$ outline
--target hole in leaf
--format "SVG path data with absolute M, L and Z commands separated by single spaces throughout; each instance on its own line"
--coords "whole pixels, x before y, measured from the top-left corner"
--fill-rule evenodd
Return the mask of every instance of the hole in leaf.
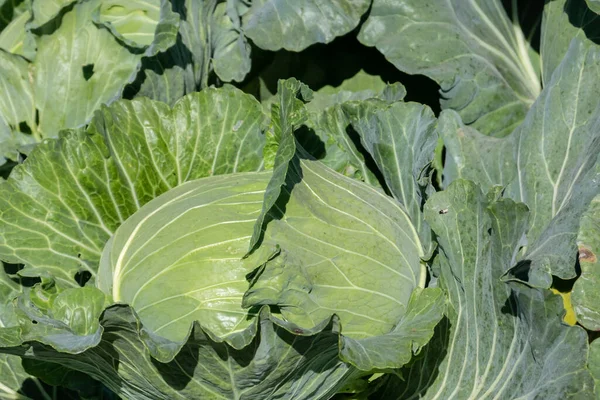
M 30 134 L 32 133 L 31 129 L 28 124 L 24 121 L 21 121 L 19 124 L 19 131 L 22 133 L 26 134 Z
M 80 286 L 82 287 L 89 281 L 91 277 L 91 273 L 88 271 L 80 271 L 75 274 L 75 279 Z
M 94 64 L 87 64 L 82 67 L 82 71 L 84 79 L 87 81 L 93 76 L 94 72 Z

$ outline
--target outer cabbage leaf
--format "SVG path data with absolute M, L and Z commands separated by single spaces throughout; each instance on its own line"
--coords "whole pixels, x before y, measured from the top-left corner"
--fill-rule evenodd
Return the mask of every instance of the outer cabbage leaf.
M 348 33 L 358 25 L 362 16 L 368 9 L 371 3 L 369 0 L 297 0 L 292 2 L 285 0 L 258 0 L 252 2 L 250 8 L 243 16 L 243 29 L 246 35 L 260 48 L 273 51 L 283 49 L 294 51 L 300 51 L 315 43 L 329 43 L 336 37 Z
M 422 398 L 429 399 L 480 399 L 488 397 L 502 399 L 529 398 L 560 399 L 575 397 L 590 398 L 593 390 L 593 381 L 586 367 L 588 346 L 586 332 L 580 327 L 569 327 L 561 323 L 563 309 L 560 297 L 542 289 L 537 289 L 514 283 L 504 283 L 500 279 L 507 267 L 512 264 L 519 247 L 519 239 L 527 228 L 528 211 L 525 205 L 506 199 L 497 199 L 494 191 L 486 197 L 476 185 L 468 181 L 456 180 L 445 191 L 434 194 L 425 205 L 425 218 L 438 237 L 440 251 L 436 260 L 440 273 L 438 284 L 447 291 L 450 303 L 445 321 L 439 325 L 435 336 L 414 363 L 399 372 L 404 379 L 391 377 L 376 396 L 382 399 Z
M 264 200 L 261 211 L 257 219 L 249 246 L 248 252 L 251 253 L 259 242 L 266 216 L 276 202 L 280 195 L 287 176 L 289 164 L 296 154 L 296 143 L 293 131 L 306 120 L 306 111 L 304 107 L 304 101 L 312 99 L 313 92 L 307 86 L 293 78 L 285 81 L 279 80 L 278 87 L 277 103 L 272 106 L 270 124 L 267 133 L 264 155 L 265 163 L 268 169 L 273 168 L 273 174 L 266 188 Z
M 33 0 L 31 3 L 31 13 L 33 18 L 27 26 L 33 28 L 38 28 L 49 22 L 58 16 L 63 9 L 76 2 L 76 0 Z
M 399 323 L 412 309 L 422 307 L 430 320 L 430 331 L 441 317 L 442 306 L 438 295 L 426 293 L 420 298 L 416 295 L 411 304 L 411 295 L 416 288 L 424 285 L 424 268 L 419 264 L 422 251 L 418 236 L 409 218 L 394 200 L 362 183 L 340 175 L 317 162 L 294 159 L 290 164 L 287 177 L 280 197 L 268 214 L 259 249 L 273 255 L 253 275 L 252 284 L 244 299 L 245 306 L 275 305 L 285 319 L 302 327 L 310 327 L 335 311 L 344 325 L 343 335 L 358 340 L 372 337 L 371 347 L 375 348 L 375 337 L 388 334 L 400 325 L 410 327 L 410 320 Z M 371 359 L 374 364 L 382 361 Z M 386 368 L 379 365 L 370 368 Z M 418 305 L 419 300 L 427 307 Z
M 556 0 L 546 2 L 543 13 L 540 48 L 542 59 L 542 81 L 545 86 L 549 84 L 553 73 L 565 56 L 573 38 L 577 38 L 584 44 L 594 46 L 593 42 L 600 43 L 600 17 L 588 8 L 583 0 Z
M 7 126 L 12 140 L 2 139 L 0 153 L 14 153 L 18 150 L 25 151 L 22 146 L 33 141 L 39 141 L 43 138 L 56 136 L 61 129 L 78 127 L 88 122 L 100 105 L 109 103 L 120 97 L 125 85 L 134 79 L 140 67 L 142 56 L 150 56 L 172 45 L 176 38 L 178 18 L 171 10 L 168 1 L 162 0 L 163 6 L 158 20 L 154 21 L 156 28 L 154 40 L 147 49 L 134 51 L 120 42 L 102 25 L 94 23 L 93 18 L 100 4 L 99 0 L 80 2 L 62 9 L 64 1 L 49 13 L 59 12 L 49 23 L 31 32 L 36 50 L 33 61 L 28 63 L 14 56 L 3 56 L 3 64 L 12 70 L 3 80 L 4 90 L 15 93 L 4 104 L 0 104 L 0 126 Z M 32 4 L 34 16 L 39 0 Z M 45 7 L 55 3 L 50 2 L 38 7 Z M 20 107 L 16 112 L 14 106 Z
M 172 105 L 183 95 L 208 87 L 210 77 L 213 72 L 223 81 L 242 81 L 251 68 L 250 48 L 245 36 L 241 33 L 239 7 L 232 7 L 230 0 L 226 3 L 215 0 L 178 0 L 173 3 L 173 9 L 180 17 L 179 35 L 175 44 L 166 51 L 144 60 L 144 67 L 133 84 L 128 88 L 132 95 L 149 97 Z
M 116 304 L 108 309 L 101 315 L 100 324 L 102 332 L 101 341 L 82 352 L 73 350 L 71 341 L 65 341 L 63 346 L 57 349 L 37 342 L 1 350 L 29 359 L 47 361 L 80 371 L 96 379 L 123 398 L 148 399 L 187 398 L 236 399 L 286 399 L 291 395 L 296 399 L 314 399 L 331 397 L 343 383 L 354 375 L 353 369 L 337 358 L 339 325 L 336 319 L 326 321 L 301 335 L 292 334 L 294 326 L 271 316 L 265 308 L 254 326 L 257 333 L 252 343 L 241 350 L 237 350 L 224 343 L 214 342 L 197 322 L 183 342 L 176 343 L 151 335 L 130 307 Z
M 600 331 L 600 263 L 599 259 L 600 251 L 600 194 L 591 203 L 588 209 L 583 215 L 581 221 L 577 240 L 579 248 L 579 261 L 581 268 L 581 274 L 576 281 L 573 287 L 571 295 L 571 300 L 579 323 L 590 330 Z
M 35 133 L 31 134 L 23 125 L 35 126 L 36 115 L 31 85 L 29 81 L 29 63 L 20 56 L 12 54 L 0 49 L 0 85 L 3 89 L 3 96 L 0 96 L 0 165 L 4 164 L 6 159 L 18 159 L 17 148 L 21 145 L 31 144 L 41 137 Z
M 212 43 L 213 52 L 212 61 L 214 70 L 218 77 L 225 81 L 242 81 L 251 68 L 250 51 L 250 45 L 242 32 L 241 25 L 241 18 L 236 7 L 232 7 L 231 2 L 218 4 L 215 8 L 212 31 Z
M 66 387 L 83 392 L 89 395 L 98 393 L 99 388 L 97 383 L 81 373 L 63 368 L 58 365 L 42 361 L 28 362 L 15 355 L 5 354 L 0 354 L 0 399 L 36 399 L 40 398 L 49 399 L 58 399 L 64 392 L 54 389 L 54 393 L 46 386 L 42 385 L 40 378 L 46 383 L 56 386 Z M 5 271 L 2 263 L 0 261 L 0 342 L 12 341 L 19 336 L 20 316 L 12 301 L 23 292 L 19 282 L 18 277 L 8 275 Z
M 432 192 L 430 165 L 433 159 L 438 139 L 434 128 L 436 120 L 430 108 L 421 104 L 397 102 L 387 106 L 375 100 L 347 106 L 353 109 L 352 126 L 360 136 L 363 145 L 373 159 L 384 178 L 387 187 L 395 199 L 404 206 L 420 237 L 425 257 L 429 258 L 435 246 L 432 241 L 430 227 L 423 221 L 422 207 L 425 202 L 427 192 Z
M 439 124 L 440 134 L 446 143 L 450 167 L 444 171 L 446 183 L 460 177 L 474 180 L 487 189 L 494 185 L 507 186 L 507 196 L 527 204 L 532 213 L 527 234 L 528 243 L 525 254 L 521 258 L 532 263 L 527 267 L 529 284 L 546 287 L 551 283 L 551 274 L 566 279 L 575 277 L 576 238 L 581 216 L 594 196 L 598 193 L 600 138 L 597 133 L 600 128 L 600 104 L 597 93 L 600 89 L 600 49 L 576 38 L 572 42 L 567 54 L 522 124 L 511 136 L 501 140 L 490 139 L 463 126 L 458 116 L 449 112 L 442 113 Z M 512 150 L 512 159 L 508 156 Z
M 598 0 L 586 0 L 586 2 L 589 8 L 595 12 L 595 13 L 600 14 L 600 1 Z
M 590 369 L 591 373 L 595 380 L 596 384 L 596 398 L 600 399 L 600 340 L 596 340 L 591 343 L 590 348 L 588 364 L 588 368 Z
M 303 138 L 299 133 L 299 138 L 305 149 L 333 169 L 345 175 L 359 179 L 375 187 L 379 187 L 380 183 L 374 173 L 368 165 L 357 137 L 352 136 L 351 120 L 353 107 L 349 103 L 362 104 L 361 101 L 373 98 L 377 98 L 387 103 L 403 100 L 406 93 L 405 88 L 399 83 L 387 85 L 378 77 L 369 75 L 361 71 L 353 77 L 345 81 L 338 87 L 326 86 L 316 92 L 312 101 L 306 105 L 309 115 L 306 124 L 321 140 L 322 144 L 311 137 Z M 361 110 L 365 107 L 356 105 Z M 322 149 L 317 145 L 322 145 Z
M 23 54 L 23 47 L 26 33 L 25 26 L 31 16 L 30 7 L 28 2 L 20 0 L 16 1 L 12 0 L 9 2 L 0 2 L 0 48 L 15 54 Z
M 442 93 L 441 108 L 457 110 L 466 124 L 471 125 L 485 134 L 493 136 L 506 136 L 522 121 L 527 111 L 540 92 L 540 84 L 536 69 L 537 57 L 530 49 L 519 26 L 512 23 L 507 17 L 500 1 L 414 0 L 400 2 L 393 0 L 374 0 L 370 14 L 359 35 L 359 39 L 363 44 L 376 47 L 400 70 L 413 74 L 425 74 L 440 84 Z
M 20 390 L 24 382 L 31 377 L 26 373 L 21 364 L 21 359 L 17 356 L 5 354 L 0 354 L 0 398 L 18 398 Z M 20 294 L 21 290 L 20 285 L 12 281 L 5 271 L 2 262 L 0 262 L 0 330 L 4 332 L 9 331 L 18 326 L 19 322 L 14 310 L 12 300 Z M 0 337 L 4 336 L 0 333 Z
M 261 150 L 264 142 L 261 129 L 264 117 L 258 102 L 234 88 L 212 89 L 184 97 L 171 109 L 165 104 L 145 99 L 118 102 L 98 113 L 86 131 L 80 130 L 65 131 L 59 139 L 47 141 L 36 148 L 24 164 L 15 168 L 8 180 L 0 183 L 0 258 L 6 261 L 26 264 L 21 275 L 50 276 L 66 285 L 75 285 L 74 276 L 78 271 L 87 271 L 95 277 L 102 249 L 117 227 L 145 203 L 183 182 L 212 175 L 244 171 L 255 171 L 262 168 Z

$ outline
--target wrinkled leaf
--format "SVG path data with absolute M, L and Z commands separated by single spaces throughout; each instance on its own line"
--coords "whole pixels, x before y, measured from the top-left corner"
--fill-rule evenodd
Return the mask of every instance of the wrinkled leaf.
M 212 31 L 212 43 L 213 53 L 212 60 L 214 71 L 220 79 L 227 82 L 232 81 L 242 81 L 251 69 L 250 50 L 250 46 L 245 37 L 241 31 L 240 22 L 240 17 L 228 3 L 221 3 L 216 6 L 214 13 Z
M 596 196 L 583 216 L 581 222 L 577 239 L 579 250 L 579 261 L 581 268 L 581 274 L 574 284 L 571 298 L 578 322 L 588 329 L 598 331 L 600 331 L 600 227 L 600 196 Z
M 273 173 L 265 192 L 262 208 L 255 225 L 248 252 L 252 252 L 258 243 L 264 227 L 265 218 L 279 197 L 287 175 L 289 163 L 296 154 L 296 140 L 294 136 L 294 130 L 305 121 L 306 117 L 303 102 L 312 99 L 312 92 L 307 86 L 293 78 L 288 80 L 278 82 L 278 103 L 273 105 L 271 115 L 270 125 L 268 130 L 264 152 L 265 163 L 268 168 L 273 168 Z
M 117 40 L 105 27 L 94 23 L 93 17 L 100 4 L 99 0 L 80 2 L 72 6 L 60 9 L 66 4 L 50 2 L 39 5 L 46 13 L 36 14 L 36 1 L 32 5 L 34 15 L 52 15 L 61 12 L 53 24 L 59 26 L 36 30 L 34 37 L 36 52 L 32 64 L 13 58 L 10 64 L 19 64 L 4 80 L 3 85 L 8 92 L 14 92 L 9 101 L 20 105 L 18 113 L 6 105 L 0 105 L 0 130 L 7 125 L 12 137 L 10 142 L 4 138 L 5 134 L 0 131 L 0 153 L 15 153 L 22 145 L 48 137 L 55 137 L 61 129 L 76 128 L 88 122 L 92 117 L 95 110 L 121 96 L 124 86 L 135 78 L 143 56 L 150 56 L 170 46 L 175 40 L 178 18 L 170 9 L 170 3 L 164 0 L 159 19 L 156 23 L 156 30 L 152 44 L 144 51 L 132 51 Z M 17 113 L 27 116 L 16 120 Z M 28 134 L 28 138 L 22 138 L 23 134 Z
M 588 363 L 588 367 L 596 383 L 596 398 L 600 399 L 600 340 L 596 340 L 591 343 L 590 347 Z
M 397 102 L 389 106 L 382 106 L 376 102 L 364 102 L 355 110 L 352 125 L 360 136 L 362 144 L 372 157 L 383 176 L 386 184 L 395 199 L 404 206 L 420 237 L 426 259 L 434 249 L 429 226 L 424 222 L 421 209 L 426 199 L 425 193 L 432 190 L 429 168 L 432 161 L 437 143 L 437 136 L 434 129 L 436 120 L 430 108 L 416 103 Z
M 415 397 L 430 399 L 479 399 L 487 397 L 502 399 L 529 398 L 560 399 L 574 397 L 589 398 L 593 389 L 593 381 L 586 367 L 587 335 L 582 328 L 563 325 L 560 321 L 563 311 L 560 297 L 546 290 L 505 283 L 499 280 L 506 268 L 513 263 L 519 244 L 519 239 L 527 227 L 528 212 L 526 207 L 509 199 L 496 199 L 492 192 L 486 197 L 476 185 L 469 181 L 457 180 L 450 185 L 446 191 L 435 193 L 425 205 L 425 218 L 438 237 L 440 250 L 436 261 L 441 272 L 438 283 L 447 291 L 450 303 L 445 321 L 439 325 L 434 337 L 421 353 L 422 357 L 400 372 L 403 378 L 390 378 L 377 396 L 382 399 L 401 399 Z
M 539 61 L 530 58 L 533 54 L 518 25 L 511 23 L 506 15 L 501 2 L 497 0 L 487 1 L 480 0 L 465 2 L 458 0 L 413 0 L 400 2 L 393 0 L 374 0 L 370 14 L 359 35 L 359 39 L 363 44 L 376 47 L 400 70 L 413 74 L 422 74 L 428 76 L 440 84 L 442 95 L 441 108 L 457 110 L 465 123 L 488 135 L 501 137 L 510 133 L 516 125 L 522 121 L 528 109 L 540 92 L 540 83 L 534 65 Z
M 578 39 L 574 39 L 565 58 L 521 125 L 508 137 L 500 140 L 485 137 L 477 132 L 464 126 L 456 114 L 445 112 L 440 118 L 439 131 L 447 146 L 448 169 L 444 171 L 446 184 L 459 177 L 476 180 L 486 191 L 494 185 L 507 187 L 506 192 L 509 197 L 527 204 L 532 214 L 527 235 L 527 248 L 521 259 L 531 262 L 526 267 L 528 283 L 536 286 L 549 287 L 551 283 L 551 274 L 567 280 L 575 277 L 576 238 L 580 217 L 596 193 L 600 176 L 600 165 L 598 158 L 600 139 L 597 134 L 600 124 L 600 108 L 597 93 L 600 89 L 600 48 L 592 47 Z
M 171 109 L 165 104 L 145 99 L 119 102 L 103 108 L 86 131 L 76 130 L 64 132 L 59 139 L 47 141 L 36 148 L 24 164 L 15 168 L 7 182 L 0 182 L 0 257 L 5 261 L 27 264 L 21 275 L 51 276 L 64 284 L 75 285 L 73 278 L 78 271 L 87 271 L 95 277 L 103 246 L 118 226 L 144 204 L 173 187 L 190 180 L 212 175 L 244 171 L 255 171 L 262 168 L 261 149 L 264 141 L 261 130 L 263 115 L 259 103 L 236 89 L 212 89 L 185 97 Z
M 250 69 L 250 47 L 240 28 L 240 16 L 235 7 L 231 8 L 231 2 L 224 3 L 213 0 L 178 0 L 173 3 L 173 10 L 180 15 L 179 33 L 176 43 L 166 51 L 144 60 L 142 70 L 136 80 L 128 89 L 135 96 L 144 96 L 173 105 L 178 99 L 186 94 L 208 87 L 211 73 L 215 73 L 221 81 L 242 81 Z
M 18 398 L 19 392 L 25 380 L 32 378 L 26 373 L 21 364 L 21 359 L 17 356 L 5 354 L 0 354 L 0 398 Z M 13 327 L 17 327 L 19 323 L 11 300 L 20 294 L 21 290 L 19 285 L 11 280 L 5 272 L 2 262 L 0 262 L 0 331 L 11 331 L 10 334 L 14 333 Z M 3 335 L 4 334 L 0 333 L 0 342 Z
M 336 37 L 348 33 L 358 25 L 361 17 L 368 9 L 371 2 L 367 0 L 296 0 L 292 2 L 287 0 L 257 0 L 251 2 L 251 7 L 243 16 L 243 29 L 245 33 L 258 47 L 272 51 L 284 49 L 298 52 L 315 43 L 329 43 Z
M 305 149 L 333 169 L 345 175 L 359 179 L 375 187 L 380 187 L 380 183 L 375 174 L 368 165 L 362 152 L 362 147 L 359 143 L 360 139 L 354 135 L 351 126 L 351 120 L 355 113 L 367 113 L 378 108 L 363 106 L 359 101 L 374 98 L 380 99 L 386 103 L 390 103 L 402 100 L 406 93 L 405 89 L 401 84 L 387 85 L 378 77 L 369 75 L 361 71 L 353 77 L 345 81 L 338 87 L 326 86 L 316 92 L 312 101 L 306 105 L 309 116 L 306 124 L 319 137 L 320 141 L 310 136 L 303 138 L 301 133 L 297 135 Z M 323 149 L 318 145 L 322 143 Z
M 414 354 L 418 354 L 423 346 L 427 344 L 433 335 L 435 326 L 439 323 L 445 310 L 445 297 L 443 291 L 437 288 L 428 288 L 424 289 L 417 289 L 413 292 L 407 308 L 407 313 L 394 328 L 390 333 L 379 336 L 360 339 L 354 339 L 347 337 L 342 337 L 340 358 L 362 370 L 369 371 L 376 369 L 398 368 L 409 362 Z
M 178 397 L 186 398 L 237 399 L 264 399 L 266 394 L 273 399 L 303 399 L 330 398 L 342 384 L 353 376 L 352 368 L 337 359 L 339 326 L 336 320 L 326 321 L 299 336 L 291 333 L 293 326 L 270 316 L 267 310 L 263 311 L 257 327 L 259 331 L 252 344 L 240 350 L 236 350 L 223 343 L 214 342 L 202 329 L 201 324 L 195 324 L 190 336 L 182 343 L 169 342 L 150 336 L 131 308 L 124 306 L 114 306 L 107 309 L 100 320 L 104 333 L 100 344 L 76 355 L 69 351 L 68 345 L 60 352 L 34 342 L 26 347 L 2 349 L 29 359 L 48 361 L 83 372 L 98 380 L 123 398 L 148 399 L 158 399 Z

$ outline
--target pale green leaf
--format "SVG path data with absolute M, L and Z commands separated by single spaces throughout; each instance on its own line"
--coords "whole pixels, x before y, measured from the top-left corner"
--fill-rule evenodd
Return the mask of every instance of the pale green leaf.
M 0 354 L 0 399 L 20 399 L 25 400 L 30 398 L 24 394 L 40 398 L 49 398 L 44 389 L 38 380 L 25 371 L 20 357 L 14 355 L 4 354 Z M 2 339 L 6 336 L 10 336 L 13 338 L 18 335 L 19 327 L 19 320 L 15 311 L 13 303 L 13 299 L 21 293 L 22 289 L 15 278 L 14 282 L 9 275 L 5 272 L 3 262 L 0 263 L 0 342 L 7 343 Z M 36 393 L 23 392 L 23 384 L 27 381 L 33 383 L 35 387 L 40 391 Z
M 60 14 L 61 10 L 76 2 L 76 0 L 32 0 L 31 5 L 31 10 L 33 17 L 29 25 L 32 28 L 39 28 L 52 20 Z
M 534 66 L 538 61 L 529 50 L 529 46 L 520 28 L 509 20 L 499 0 L 486 1 L 480 0 L 466 2 L 458 0 L 412 0 L 399 2 L 394 0 L 374 0 L 369 16 L 359 35 L 359 39 L 363 44 L 376 47 L 400 70 L 413 74 L 422 74 L 430 77 L 440 84 L 442 92 L 442 107 L 457 110 L 465 123 L 490 136 L 507 136 L 522 119 L 540 91 L 540 83 Z
M 508 199 L 496 199 L 494 192 L 487 196 L 472 182 L 457 179 L 445 191 L 434 194 L 425 205 L 425 217 L 438 237 L 440 250 L 436 261 L 441 272 L 438 283 L 448 293 L 449 305 L 445 321 L 440 324 L 433 339 L 421 352 L 422 356 L 405 369 L 399 371 L 402 378 L 392 377 L 376 396 L 381 399 L 423 398 L 428 399 L 480 399 L 484 398 L 511 399 L 543 398 L 547 399 L 590 398 L 593 390 L 593 381 L 586 367 L 588 345 L 586 332 L 580 327 L 570 327 L 560 323 L 563 311 L 561 298 L 545 290 L 500 281 L 506 268 L 512 264 L 519 245 L 519 239 L 527 228 L 528 211 L 525 206 Z
M 244 306 L 275 305 L 286 320 L 302 327 L 309 327 L 333 313 L 339 316 L 344 328 L 343 335 L 359 341 L 347 355 L 349 359 L 359 358 L 356 348 L 362 346 L 375 354 L 378 341 L 374 339 L 364 343 L 359 340 L 391 333 L 406 317 L 409 325 L 412 318 L 409 303 L 413 290 L 423 286 L 426 272 L 420 261 L 422 249 L 418 236 L 409 218 L 394 200 L 359 181 L 340 175 L 318 162 L 294 158 L 289 165 L 285 184 L 277 201 L 267 215 L 265 231 L 259 249 L 271 255 L 268 261 L 255 272 L 252 284 L 244 299 Z M 430 315 L 430 322 L 436 323 L 435 312 L 439 312 L 439 306 Z M 373 360 L 373 368 L 390 360 Z M 367 362 L 363 358 L 355 363 L 364 369 Z M 407 362 L 406 357 L 400 357 L 397 362 Z M 398 353 L 406 349 L 399 345 Z
M 270 127 L 267 133 L 267 141 L 264 151 L 264 157 L 267 168 L 273 168 L 273 175 L 267 186 L 261 211 L 256 222 L 248 250 L 249 254 L 254 250 L 260 239 L 264 226 L 265 218 L 279 197 L 287 176 L 289 163 L 296 154 L 296 140 L 294 136 L 294 130 L 305 121 L 306 117 L 303 102 L 312 99 L 312 92 L 307 86 L 293 78 L 285 81 L 281 80 L 278 83 L 278 103 L 273 105 L 271 115 Z
M 114 301 L 131 305 L 147 328 L 155 334 L 177 342 L 184 341 L 193 321 L 198 321 L 218 341 L 226 340 L 238 349 L 249 344 L 255 333 L 247 327 L 255 323 L 253 314 L 242 308 L 242 298 L 248 287 L 246 277 L 256 266 L 256 259 L 244 259 L 256 219 L 261 210 L 262 201 L 271 173 L 229 174 L 197 180 L 181 185 L 148 203 L 121 225 L 105 249 L 100 267 L 98 285 L 104 292 L 112 294 Z
M 142 57 L 150 56 L 174 43 L 177 32 L 178 17 L 170 9 L 170 3 L 164 0 L 152 43 L 145 51 L 133 51 L 113 36 L 109 30 L 93 21 L 94 12 L 100 5 L 99 0 L 80 2 L 67 7 L 65 2 L 49 2 L 41 4 L 39 0 L 32 4 L 33 14 L 51 18 L 53 22 L 46 24 L 52 26 L 33 30 L 29 35 L 35 43 L 36 52 L 31 63 L 12 57 L 11 61 L 3 61 L 1 65 L 12 68 L 2 81 L 5 91 L 15 94 L 6 99 L 9 104 L 0 104 L 0 154 L 15 154 L 17 150 L 29 152 L 21 148 L 26 144 L 39 141 L 44 138 L 57 136 L 60 130 L 79 127 L 89 122 L 96 110 L 103 104 L 108 104 L 119 98 L 126 84 L 133 80 L 141 66 Z M 36 14 L 36 4 L 44 11 Z M 28 133 L 28 137 L 23 137 L 22 133 Z
M 423 346 L 427 344 L 433 335 L 435 326 L 439 323 L 445 310 L 445 296 L 442 290 L 437 288 L 420 289 L 414 291 L 408 304 L 407 312 L 390 333 L 384 335 L 359 339 L 354 339 L 347 337 L 342 337 L 340 355 L 344 361 L 353 365 L 362 370 L 369 371 L 376 369 L 398 368 L 408 363 L 414 354 L 418 354 Z
M 120 39 L 130 46 L 145 48 L 151 45 L 155 40 L 155 34 L 161 18 L 161 7 L 165 7 L 163 12 L 170 12 L 170 3 L 163 0 L 103 0 L 100 4 L 97 10 L 96 20 L 100 23 L 105 25 Z M 170 28 L 176 32 L 178 27 L 175 20 L 175 24 L 170 24 Z M 161 46 L 160 51 L 166 50 L 169 46 Z M 168 40 L 165 44 L 172 44 L 173 40 Z
M 350 78 L 345 80 L 337 87 L 331 86 L 325 86 L 314 93 L 313 99 L 307 106 L 310 112 L 315 112 L 322 111 L 330 107 L 350 101 L 359 101 L 374 98 L 378 98 L 382 100 L 387 100 L 391 102 L 402 100 L 406 94 L 406 89 L 399 83 L 391 84 L 386 84 L 379 76 L 371 75 L 361 70 L 357 74 Z
M 380 99 L 386 103 L 390 103 L 402 100 L 407 92 L 401 84 L 386 85 L 379 77 L 369 75 L 361 71 L 337 87 L 326 86 L 315 93 L 312 101 L 306 105 L 309 116 L 306 124 L 319 137 L 320 141 L 310 136 L 303 138 L 300 133 L 298 138 L 302 143 L 305 149 L 331 168 L 345 175 L 359 179 L 375 187 L 380 187 L 380 183 L 375 174 L 367 164 L 365 157 L 361 152 L 360 138 L 351 136 L 352 131 L 351 124 L 352 118 L 355 114 L 376 108 L 364 106 L 359 101 L 374 98 Z
M 217 76 L 222 80 L 227 82 L 234 81 L 242 81 L 251 69 L 250 50 L 250 45 L 247 41 L 241 30 L 240 23 L 240 17 L 235 10 L 229 3 L 221 3 L 216 6 L 214 12 L 211 36 L 212 42 L 212 65 Z
M 600 218 L 600 196 L 596 196 L 594 200 L 590 203 L 588 210 L 583 214 L 580 225 L 577 239 L 579 250 L 579 262 L 581 269 L 581 274 L 576 281 L 572 289 L 571 298 L 572 304 L 576 314 L 577 321 L 586 328 L 595 331 L 600 330 Z
M 315 43 L 329 43 L 336 37 L 348 33 L 358 25 L 362 16 L 368 9 L 371 3 L 369 0 L 257 0 L 251 2 L 251 7 L 243 16 L 243 29 L 245 33 L 258 47 L 273 51 L 283 49 L 294 51 L 300 51 Z
M 596 398 L 600 400 L 600 340 L 596 340 L 591 343 L 590 348 L 589 354 L 588 367 L 596 383 Z
M 544 86 L 548 85 L 554 72 L 565 56 L 573 38 L 577 38 L 583 43 L 593 46 L 593 42 L 600 43 L 600 17 L 589 10 L 584 0 L 554 0 L 547 1 L 544 7 L 542 23 L 540 50 L 542 58 L 542 81 Z
M 4 49 L 8 52 L 15 54 L 23 55 L 23 47 L 26 36 L 26 30 L 25 25 L 31 17 L 31 12 L 28 10 L 16 16 L 5 28 L 0 31 L 0 49 Z
M 36 116 L 35 111 L 33 90 L 30 80 L 30 64 L 20 56 L 12 54 L 0 49 L 0 84 L 3 94 L 0 98 L 0 164 L 3 164 L 2 159 L 6 158 L 14 160 L 18 159 L 17 149 L 22 145 L 33 143 L 41 137 L 35 132 L 28 132 L 27 127 L 35 127 Z
M 600 1 L 598 0 L 586 0 L 586 2 L 589 8 L 593 11 L 598 14 L 600 14 Z
M 395 199 L 404 206 L 420 237 L 424 253 L 428 258 L 434 248 L 429 226 L 424 222 L 421 209 L 426 199 L 425 193 L 431 190 L 430 174 L 428 170 L 433 159 L 437 141 L 437 135 L 434 128 L 436 120 L 430 108 L 416 103 L 397 102 L 387 106 L 376 101 L 368 102 L 353 106 L 352 126 L 360 136 L 362 144 L 372 157 L 383 176 L 387 187 Z
M 118 102 L 101 110 L 86 131 L 81 130 L 65 131 L 59 139 L 49 140 L 37 147 L 24 164 L 16 167 L 7 181 L 0 182 L 0 259 L 26 265 L 23 275 L 49 275 L 66 285 L 74 285 L 74 275 L 79 271 L 87 271 L 95 276 L 103 246 L 118 226 L 143 205 L 171 188 L 187 181 L 213 175 L 262 169 L 261 151 L 264 141 L 261 129 L 264 117 L 259 102 L 231 87 L 211 89 L 184 97 L 171 109 L 165 104 L 145 99 Z

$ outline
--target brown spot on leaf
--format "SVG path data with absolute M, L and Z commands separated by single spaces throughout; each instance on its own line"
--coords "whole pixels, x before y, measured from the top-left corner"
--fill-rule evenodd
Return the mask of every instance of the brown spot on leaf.
M 597 262 L 597 256 L 589 249 L 585 247 L 581 246 L 579 248 L 579 252 L 578 256 L 580 262 L 586 262 L 593 263 Z

